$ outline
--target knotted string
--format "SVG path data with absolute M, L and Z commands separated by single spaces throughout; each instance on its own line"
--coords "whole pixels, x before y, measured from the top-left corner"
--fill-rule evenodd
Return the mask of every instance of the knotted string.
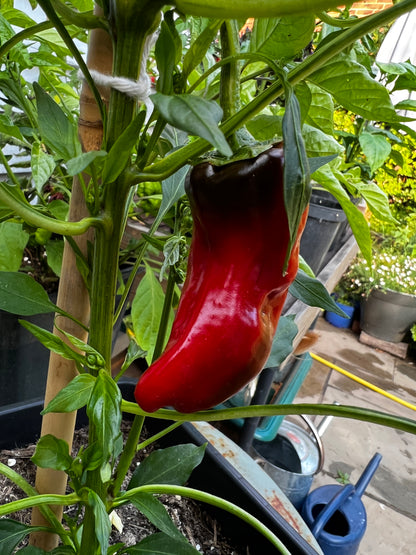
M 92 77 L 96 85 L 109 87 L 123 93 L 130 98 L 134 98 L 140 102 L 146 103 L 151 92 L 151 80 L 147 73 L 147 61 L 151 49 L 154 45 L 158 36 L 158 31 L 146 37 L 141 58 L 139 72 L 139 76 L 138 80 L 134 80 L 124 77 L 105 74 L 92 69 L 89 70 Z M 79 72 L 79 78 L 84 79 L 82 72 Z

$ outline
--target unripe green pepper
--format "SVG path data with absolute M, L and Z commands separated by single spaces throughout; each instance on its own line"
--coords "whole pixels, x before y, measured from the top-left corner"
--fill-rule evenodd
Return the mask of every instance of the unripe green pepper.
M 222 402 L 237 392 L 260 372 L 269 355 L 278 320 L 289 288 L 297 273 L 300 236 L 306 221 L 307 209 L 303 213 L 297 239 L 292 249 L 286 271 L 284 271 L 286 255 L 289 243 L 289 230 L 283 195 L 283 149 L 278 145 L 252 159 L 239 161 L 222 166 L 202 163 L 194 167 L 187 181 L 186 187 L 194 221 L 194 228 L 188 266 L 188 273 L 169 341 L 163 354 L 141 377 L 136 387 L 135 398 L 143 410 L 151 412 L 164 406 L 171 406 L 182 412 L 192 412 L 210 408 Z

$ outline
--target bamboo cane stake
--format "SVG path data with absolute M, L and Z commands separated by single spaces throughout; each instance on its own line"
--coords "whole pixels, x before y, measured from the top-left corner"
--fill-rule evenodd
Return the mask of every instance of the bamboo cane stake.
M 75 316 L 81 322 L 88 324 L 90 308 L 88 292 L 82 277 L 78 270 L 75 254 L 67 242 L 64 249 L 63 261 L 57 303 L 59 307 Z M 94 98 L 88 86 L 84 83 L 81 94 L 80 103 L 79 135 L 84 152 L 101 148 L 103 133 L 103 127 L 99 111 Z M 89 68 L 107 74 L 111 74 L 112 66 L 112 46 L 110 36 L 102 29 L 93 29 L 90 34 L 88 49 L 87 64 Z M 51 352 L 45 396 L 45 405 L 76 376 L 77 372 L 74 362 L 65 359 Z M 45 415 L 42 420 L 41 436 L 52 434 L 72 445 L 76 416 L 76 412 L 70 413 L 50 413 Z M 38 468 L 36 475 L 36 488 L 39 493 L 65 494 L 67 482 L 67 476 L 64 472 Z M 78 180 L 74 178 L 69 214 L 69 220 L 78 221 L 87 214 L 83 193 Z M 58 545 L 58 535 L 40 532 L 31 535 L 31 544 L 48 552 Z M 58 327 L 76 336 L 85 341 L 87 339 L 85 331 L 68 319 L 58 316 L 56 322 Z M 86 255 L 88 242 L 93 240 L 93 233 L 89 232 L 76 239 L 80 250 Z M 38 509 L 34 508 L 32 514 L 32 525 L 47 525 Z M 109 89 L 101 87 L 100 92 L 106 103 L 109 97 Z M 62 520 L 62 507 L 52 507 L 57 517 Z M 53 333 L 60 335 L 56 327 Z M 101 15 L 97 8 L 94 13 Z

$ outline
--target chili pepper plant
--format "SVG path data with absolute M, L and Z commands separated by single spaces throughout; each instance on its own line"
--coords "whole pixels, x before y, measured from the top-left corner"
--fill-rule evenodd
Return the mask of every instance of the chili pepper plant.
M 2 518 L 19 509 L 33 508 L 32 527 L 5 517 L 0 520 L 0 552 L 13 554 L 24 537 L 31 533 L 31 544 L 24 553 L 112 554 L 152 552 L 196 553 L 177 532 L 157 497 L 161 493 L 177 494 L 205 501 L 237 514 L 267 537 L 276 551 L 288 552 L 279 539 L 259 521 L 231 503 L 183 485 L 203 456 L 203 448 L 179 446 L 163 454 L 163 479 L 156 459 L 151 455 L 126 486 L 125 478 L 139 444 L 146 416 L 170 422 L 159 437 L 185 421 L 205 421 L 291 413 L 328 414 L 361 419 L 415 433 L 416 422 L 354 407 L 315 405 L 257 406 L 222 409 L 215 408 L 255 377 L 266 364 L 288 289 L 310 303 L 333 309 L 329 296 L 303 265 L 298 272 L 298 243 L 307 216 L 311 177 L 334 194 L 344 207 L 364 256 L 370 257 L 371 247 L 367 223 L 347 195 L 348 181 L 338 167 L 342 148 L 332 134 L 335 103 L 363 117 L 406 131 L 406 123 L 396 112 L 385 87 L 372 78 L 357 56 L 360 39 L 415 7 L 416 0 L 405 0 L 364 20 L 333 16 L 324 11 L 335 6 L 333 1 L 266 0 L 257 1 L 177 0 L 100 0 L 93 9 L 88 0 L 30 0 L 45 13 L 39 24 L 7 2 L 1 13 L 1 90 L 8 107 L 2 111 L 1 133 L 28 144 L 33 136 L 31 155 L 40 154 L 49 171 L 58 163 L 62 179 L 73 178 L 68 219 L 63 219 L 45 203 L 30 204 L 11 168 L 8 181 L 0 183 L 0 200 L 4 218 L 66 238 L 57 304 L 53 305 L 40 285 L 24 272 L 0 273 L 0 307 L 22 316 L 22 322 L 51 352 L 41 436 L 33 460 L 38 468 L 35 488 L 3 464 L 0 471 L 22 488 L 22 500 L 0 505 Z M 58 45 L 70 54 L 81 75 L 78 127 L 64 97 L 70 86 L 77 94 L 76 78 L 59 86 L 48 80 L 26 84 L 25 102 L 13 95 L 9 71 L 18 75 L 28 58 L 34 65 L 51 63 L 41 43 L 51 31 Z M 133 546 L 111 545 L 111 514 L 127 502 L 142 510 L 160 532 Z M 127 220 L 137 218 L 137 193 L 153 183 L 160 184 L 162 195 L 158 211 L 140 240 L 120 249 Z M 136 272 L 145 269 L 131 308 L 133 336 L 121 369 L 115 377 L 111 372 L 113 327 L 126 304 Z M 137 383 L 135 404 L 122 399 L 118 383 L 125 369 L 139 357 L 149 366 Z M 76 411 L 85 407 L 89 422 L 89 444 L 73 458 L 70 454 Z M 54 334 L 24 321 L 24 315 L 56 311 Z M 240 51 L 240 32 L 247 17 L 256 17 L 252 33 Z M 380 214 L 386 212 L 385 199 L 373 189 L 367 201 Z M 132 264 L 124 290 L 118 291 L 120 260 Z M 120 429 L 123 412 L 135 418 L 124 446 Z M 312 47 L 317 20 L 333 30 Z M 81 55 L 75 39 L 89 32 L 87 59 Z M 61 522 L 65 506 L 77 506 L 76 517 Z M 156 250 L 165 256 L 159 265 L 147 257 Z M 154 90 L 148 90 L 147 72 L 154 76 Z M 40 44 L 37 56 L 27 50 L 31 44 Z M 34 116 L 24 119 L 26 109 Z

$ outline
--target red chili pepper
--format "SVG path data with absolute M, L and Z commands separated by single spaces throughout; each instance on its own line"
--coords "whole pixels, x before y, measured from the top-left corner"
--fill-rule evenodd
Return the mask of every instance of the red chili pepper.
M 135 391 L 136 400 L 142 409 L 152 412 L 164 406 L 171 406 L 182 412 L 192 412 L 210 408 L 224 401 L 237 392 L 260 372 L 268 357 L 279 318 L 289 287 L 297 273 L 300 236 L 306 221 L 307 208 L 303 215 L 296 242 L 292 250 L 286 272 L 283 271 L 289 240 L 289 231 L 283 196 L 283 149 L 276 146 L 252 159 L 234 162 L 223 166 L 214 166 L 209 163 L 201 163 L 192 169 L 186 187 L 194 220 L 194 228 L 188 266 L 188 273 L 169 341 L 163 354 L 141 377 Z

